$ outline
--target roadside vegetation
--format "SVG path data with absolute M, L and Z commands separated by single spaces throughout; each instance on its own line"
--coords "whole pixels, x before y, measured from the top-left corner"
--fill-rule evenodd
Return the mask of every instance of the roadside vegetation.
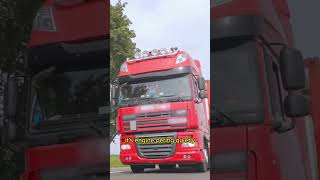
M 110 168 L 115 168 L 124 167 L 128 167 L 128 165 L 125 165 L 120 162 L 119 155 L 111 155 L 110 158 Z

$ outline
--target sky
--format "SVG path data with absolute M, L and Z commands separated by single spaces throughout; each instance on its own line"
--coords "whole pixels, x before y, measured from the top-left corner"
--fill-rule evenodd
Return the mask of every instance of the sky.
M 143 50 L 148 50 L 165 48 L 176 47 L 189 53 L 194 59 L 198 59 L 201 63 L 203 76 L 207 79 L 210 79 L 210 19 L 209 15 L 210 11 L 210 0 L 129 0 L 122 0 L 122 2 L 128 2 L 124 12 L 132 22 L 130 29 L 134 30 L 136 34 L 136 38 L 133 39 L 139 49 Z M 111 154 L 119 154 L 119 138 L 115 139 L 116 144 L 111 144 L 110 149 Z M 111 0 L 111 4 L 114 5 L 118 0 Z
M 320 1 L 318 0 L 288 0 L 291 17 L 291 21 L 294 34 L 295 42 L 296 47 L 301 50 L 305 58 L 310 57 L 316 56 L 320 56 L 320 24 L 318 19 L 319 15 Z
M 209 1 L 205 0 L 197 0 L 199 1 L 189 0 L 130 0 L 125 12 L 132 22 L 131 29 L 135 30 L 137 36 L 134 40 L 139 48 L 143 50 L 150 50 L 154 48 L 158 48 L 176 46 L 190 53 L 195 58 L 200 59 L 206 79 L 210 77 L 209 48 L 209 26 Z M 291 21 L 294 34 L 295 44 L 298 49 L 302 51 L 304 57 L 320 56 L 320 24 L 317 18 L 319 16 L 320 0 L 314 0 L 305 1 L 299 0 L 288 0 L 291 17 Z M 118 145 L 111 145 L 111 153 L 118 153 L 119 149 Z M 117 0 L 111 0 L 113 5 Z
M 210 43 L 209 39 L 210 35 L 210 20 L 209 15 L 210 11 L 209 7 L 210 1 L 208 0 L 149 0 L 130 0 L 124 1 L 129 3 L 126 7 L 125 13 L 132 22 L 130 29 L 134 30 L 137 36 L 133 40 L 142 51 L 155 49 L 176 47 L 187 52 L 195 59 L 199 59 L 202 65 L 203 74 L 206 79 L 210 79 L 210 56 L 209 51 L 210 47 Z M 111 0 L 111 4 L 115 4 L 116 0 Z

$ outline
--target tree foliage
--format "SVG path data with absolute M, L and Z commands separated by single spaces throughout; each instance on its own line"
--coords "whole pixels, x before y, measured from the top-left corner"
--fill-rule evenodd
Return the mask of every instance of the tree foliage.
M 110 82 L 114 84 L 117 80 L 117 78 L 121 64 L 128 58 L 132 58 L 134 56 L 134 52 L 137 45 L 131 39 L 135 37 L 135 32 L 129 28 L 132 23 L 128 17 L 124 13 L 125 8 L 128 3 L 123 3 L 119 0 L 115 5 L 111 5 L 110 10 L 110 26 L 111 40 L 110 75 Z M 116 114 L 116 109 L 112 109 L 111 115 L 110 130 L 110 137 L 112 141 L 116 134 L 115 120 Z
M 32 27 L 32 23 L 38 9 L 42 5 L 42 0 L 24 1 L 26 0 L 0 0 L 0 68 L 6 70 L 14 68 L 15 63 L 18 56 L 25 47 L 27 42 L 29 38 Z
M 0 68 L 2 71 L 11 72 L 15 71 L 17 59 L 22 60 L 21 57 L 28 41 L 30 34 L 32 28 L 33 20 L 38 10 L 42 3 L 42 0 L 34 0 L 30 1 L 22 0 L 0 0 Z M 22 172 L 24 165 L 24 154 L 23 150 L 17 151 L 10 148 L 6 146 L 0 146 L 0 179 L 7 180 L 18 180 Z

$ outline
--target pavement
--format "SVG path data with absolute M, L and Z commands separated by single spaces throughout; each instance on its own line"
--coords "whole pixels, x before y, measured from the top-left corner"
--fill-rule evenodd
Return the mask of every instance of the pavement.
M 130 169 L 131 168 L 124 167 L 126 168 L 111 168 L 110 172 L 110 176 L 111 180 L 122 180 L 126 179 L 135 180 L 151 180 L 149 179 L 156 180 L 168 180 L 175 179 L 192 180 L 196 179 L 201 180 L 209 180 L 210 178 L 210 171 L 204 172 L 206 173 L 201 173 L 193 172 L 192 169 L 188 168 L 179 168 L 167 170 L 160 170 L 159 168 L 153 169 L 145 169 L 145 173 L 132 173 Z

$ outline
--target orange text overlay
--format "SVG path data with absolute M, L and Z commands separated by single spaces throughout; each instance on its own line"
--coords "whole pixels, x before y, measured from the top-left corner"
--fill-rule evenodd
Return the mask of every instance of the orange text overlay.
M 172 144 L 177 143 L 195 143 L 195 140 L 192 138 L 176 138 L 178 139 L 172 138 L 166 138 L 161 137 L 157 138 L 134 138 L 136 139 L 129 138 L 125 138 L 124 141 L 126 143 L 134 143 L 141 144 L 160 143 L 158 144 L 164 143 L 168 143 Z

